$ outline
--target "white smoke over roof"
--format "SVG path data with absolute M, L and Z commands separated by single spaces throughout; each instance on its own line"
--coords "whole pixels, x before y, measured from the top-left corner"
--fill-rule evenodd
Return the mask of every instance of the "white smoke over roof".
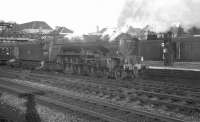
M 124 26 L 120 28 L 108 28 L 104 29 L 104 31 L 102 33 L 102 38 L 106 36 L 110 37 L 109 38 L 109 41 L 114 41 L 120 34 L 125 33 L 132 35 L 132 36 L 137 38 L 142 39 L 142 38 L 147 31 L 151 30 L 152 29 L 148 26 L 143 27 L 145 28 L 135 28 L 129 25 L 125 25 L 127 26 Z
M 101 33 L 101 38 L 103 38 L 107 36 L 109 37 L 109 40 L 114 40 L 112 39 L 116 38 L 117 34 L 118 36 L 119 28 L 112 27 L 108 27 L 103 29 L 102 29 L 100 33 Z
M 185 29 L 189 29 L 193 26 L 200 27 L 200 0 L 127 0 L 118 21 L 118 25 L 119 27 L 123 27 L 127 25 L 131 25 L 131 26 L 139 28 L 143 28 L 147 25 L 151 26 L 155 32 L 163 32 L 168 30 L 171 26 L 175 25 L 179 25 L 181 24 Z

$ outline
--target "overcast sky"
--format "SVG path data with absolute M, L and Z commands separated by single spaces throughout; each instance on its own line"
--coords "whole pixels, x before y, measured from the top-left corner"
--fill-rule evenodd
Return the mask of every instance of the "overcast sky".
M 49 25 L 53 27 L 58 26 L 65 26 L 68 28 L 73 30 L 78 33 L 83 33 L 92 32 L 96 31 L 96 27 L 97 25 L 101 28 L 108 26 L 117 26 L 117 21 L 125 1 L 126 0 L 1 0 L 0 15 L 0 20 L 9 21 L 14 21 L 18 23 L 22 23 L 32 21 L 46 21 Z

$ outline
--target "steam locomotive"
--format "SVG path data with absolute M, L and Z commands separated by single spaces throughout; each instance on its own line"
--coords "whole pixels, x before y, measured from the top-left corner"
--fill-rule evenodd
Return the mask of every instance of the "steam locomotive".
M 68 54 L 70 53 L 64 55 L 60 55 L 62 58 L 63 70 L 65 73 L 69 73 L 82 75 L 86 75 L 99 77 L 103 77 L 105 76 L 112 79 L 136 78 L 138 74 L 138 70 L 140 70 L 139 63 L 138 65 L 132 64 L 131 64 L 120 57 L 95 57 L 95 55 L 87 54 Z
M 140 40 L 133 38 L 129 35 L 123 34 L 121 39 L 117 41 L 117 45 L 115 45 L 110 42 L 101 42 L 103 43 L 95 42 L 68 42 L 59 47 L 58 49 L 54 47 L 50 47 L 50 43 L 48 48 L 51 48 L 51 52 L 57 52 L 57 54 L 54 54 L 53 58 L 49 60 L 50 55 L 49 50 L 44 47 L 45 45 L 40 42 L 25 42 L 14 46 L 18 51 L 18 55 L 12 57 L 16 59 L 15 63 L 9 63 L 9 65 L 15 66 L 32 69 L 50 70 L 79 75 L 85 75 L 99 77 L 105 77 L 115 79 L 125 79 L 127 78 L 132 79 L 137 77 L 139 73 L 144 69 L 144 65 L 142 63 L 142 58 L 139 54 L 138 41 Z
M 83 75 L 87 75 L 99 77 L 106 77 L 114 79 L 125 79 L 127 78 L 132 79 L 138 77 L 139 72 L 141 72 L 144 68 L 145 67 L 142 63 L 142 58 L 139 54 L 139 40 L 135 38 L 133 38 L 129 35 L 124 34 L 118 42 L 118 46 L 117 47 L 113 47 L 112 43 L 108 43 L 111 45 L 96 45 L 96 43 L 77 43 L 68 44 L 62 47 L 61 48 L 60 54 L 57 55 L 57 62 L 62 65 L 63 71 L 63 72 L 68 73 Z
M 110 41 L 110 43 L 106 43 L 100 44 L 96 42 L 91 43 L 93 42 L 76 43 L 74 42 L 68 43 L 64 45 L 60 48 L 60 51 L 56 58 L 56 61 L 59 65 L 64 73 L 68 73 L 82 75 L 87 75 L 99 77 L 106 77 L 114 79 L 133 79 L 135 78 L 145 70 L 145 65 L 141 62 L 143 62 L 143 58 L 140 54 L 141 49 L 140 40 L 137 39 L 126 33 L 122 33 L 116 40 L 117 45 L 116 43 L 115 47 Z M 169 43 L 171 46 L 171 37 L 172 37 L 171 33 L 166 33 L 161 37 L 162 41 L 163 39 L 166 46 Z M 164 61 L 169 64 L 166 65 L 171 65 L 173 59 L 168 57 L 172 57 L 172 54 L 166 53 L 165 55 L 167 60 Z M 171 48 L 166 47 L 169 53 Z M 49 65 L 45 68 L 47 69 L 51 66 Z M 57 68 L 52 68 L 55 69 Z

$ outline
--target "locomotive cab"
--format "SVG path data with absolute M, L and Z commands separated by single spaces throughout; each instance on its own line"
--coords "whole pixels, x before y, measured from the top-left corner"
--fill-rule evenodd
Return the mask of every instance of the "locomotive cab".
M 120 54 L 123 59 L 123 73 L 122 78 L 124 79 L 128 78 L 133 79 L 138 77 L 140 72 L 144 69 L 146 69 L 143 67 L 145 67 L 143 63 L 143 58 L 139 53 L 139 40 L 137 38 L 133 38 L 130 34 L 122 34 L 120 40 L 119 48 Z

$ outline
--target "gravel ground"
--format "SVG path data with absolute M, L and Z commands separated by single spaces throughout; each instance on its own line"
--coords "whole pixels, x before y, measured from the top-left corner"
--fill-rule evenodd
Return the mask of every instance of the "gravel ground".
M 107 99 L 108 98 L 94 96 L 94 95 L 82 93 L 83 92 L 70 91 L 63 89 L 55 87 L 48 85 L 37 83 L 35 83 L 27 81 L 19 80 L 15 79 L 14 82 L 17 82 L 21 84 L 25 84 L 29 86 L 35 87 L 46 90 L 46 91 L 51 90 L 49 91 L 54 91 L 63 95 L 66 94 L 68 94 L 76 96 L 84 97 L 92 99 L 99 100 L 110 103 L 116 104 L 127 107 L 127 108 L 131 108 L 135 109 L 142 110 L 157 114 L 161 114 L 165 116 L 166 115 L 179 118 L 184 120 L 188 122 L 200 122 L 200 115 L 190 116 L 186 116 L 182 114 L 169 111 L 165 111 L 165 110 L 154 108 L 153 106 L 149 105 L 143 106 L 139 105 L 139 101 L 136 101 L 132 103 L 126 103 L 126 101 L 115 101 Z
M 64 112 L 61 112 L 57 110 L 50 108 L 46 106 L 40 105 L 36 105 L 36 108 L 41 118 L 42 122 L 103 122 L 99 120 L 92 117 L 87 117 L 87 116 L 80 113 L 74 112 L 76 111 L 68 110 Z M 26 110 L 26 107 L 24 106 L 24 102 L 26 102 L 26 100 L 22 98 L 18 98 L 18 97 L 9 93 L 2 93 L 2 96 L 0 98 L 0 102 L 13 107 L 19 110 L 20 110 L 21 114 L 24 114 Z
M 41 105 L 37 105 L 36 107 L 38 112 L 41 117 L 41 118 L 43 121 L 44 122 L 96 122 L 95 119 L 96 118 L 87 118 L 86 116 L 82 115 L 81 114 L 74 111 L 69 110 L 64 113 L 62 112 L 60 112 L 56 110 L 51 109 L 47 107 Z
M 21 111 L 19 112 L 25 113 L 26 109 L 25 105 L 24 107 L 24 102 L 26 102 L 26 100 L 24 99 L 18 98 L 17 96 L 10 94 L 4 92 L 4 94 L 3 92 L 1 98 L 0 96 L 0 101 L 3 103 L 5 103 L 13 107 L 18 109 L 19 110 Z

